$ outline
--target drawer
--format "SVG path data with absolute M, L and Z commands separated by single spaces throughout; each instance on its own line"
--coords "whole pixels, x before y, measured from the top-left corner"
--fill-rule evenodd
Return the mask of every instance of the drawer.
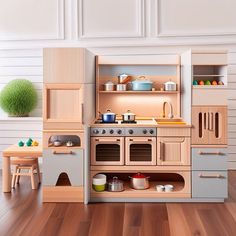
M 227 65 L 227 54 L 225 53 L 205 53 L 203 54 L 192 54 L 192 64 L 195 65 Z
M 43 151 L 43 185 L 48 186 L 55 186 L 59 177 L 61 173 L 66 173 L 68 176 L 72 187 L 73 186 L 82 186 L 83 184 L 83 149 L 73 149 L 67 150 L 67 154 L 66 152 L 62 150 L 58 150 L 57 153 L 52 153 L 55 152 L 51 149 L 47 149 Z
M 227 171 L 192 171 L 192 197 L 195 198 L 227 198 L 228 193 L 227 184 Z
M 160 137 L 180 137 L 184 136 L 186 137 L 190 137 L 190 134 L 191 128 L 187 127 L 158 127 L 157 130 L 157 136 Z
M 192 148 L 192 170 L 227 170 L 227 148 Z

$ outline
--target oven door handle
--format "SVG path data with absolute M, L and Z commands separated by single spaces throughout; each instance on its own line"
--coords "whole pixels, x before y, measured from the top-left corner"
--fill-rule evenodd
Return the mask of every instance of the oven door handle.
M 101 138 L 95 138 L 95 142 L 105 143 L 105 144 L 120 143 L 121 141 L 122 140 L 118 138 L 113 140 L 109 140 Z
M 146 142 L 152 142 L 153 140 L 149 138 L 148 139 L 140 140 L 135 140 L 130 138 L 129 141 L 130 142 L 140 144 L 142 144 Z

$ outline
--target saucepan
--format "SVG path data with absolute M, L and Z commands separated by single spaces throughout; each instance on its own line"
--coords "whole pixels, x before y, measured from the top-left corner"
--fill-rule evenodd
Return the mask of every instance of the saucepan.
M 129 175 L 130 180 L 130 184 L 133 189 L 142 190 L 149 188 L 149 179 L 150 177 L 140 173 L 138 173 L 136 174 L 131 177 Z
M 117 114 L 113 113 L 109 108 L 106 113 L 102 113 L 102 114 L 100 113 L 102 118 L 102 122 L 107 123 L 114 123 L 116 120 L 116 115 Z

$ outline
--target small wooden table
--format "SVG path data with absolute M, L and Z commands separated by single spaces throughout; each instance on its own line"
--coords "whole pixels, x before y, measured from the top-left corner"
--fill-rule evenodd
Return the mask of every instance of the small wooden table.
M 5 192 L 11 192 L 11 177 L 10 158 L 13 157 L 23 157 L 21 158 L 28 157 L 37 158 L 42 157 L 42 146 L 39 145 L 39 146 L 28 147 L 24 146 L 25 147 L 20 147 L 16 145 L 11 145 L 13 146 L 10 146 L 3 151 L 3 167 L 2 165 L 3 180 L 2 191 Z

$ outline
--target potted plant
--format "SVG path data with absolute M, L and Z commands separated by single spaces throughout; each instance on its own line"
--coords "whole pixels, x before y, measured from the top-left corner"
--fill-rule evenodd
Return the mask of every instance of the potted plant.
M 10 82 L 4 87 L 0 93 L 0 106 L 9 116 L 18 117 L 24 117 L 28 116 L 31 111 L 36 107 L 37 103 L 37 94 L 36 90 L 31 82 L 25 79 L 15 79 Z

